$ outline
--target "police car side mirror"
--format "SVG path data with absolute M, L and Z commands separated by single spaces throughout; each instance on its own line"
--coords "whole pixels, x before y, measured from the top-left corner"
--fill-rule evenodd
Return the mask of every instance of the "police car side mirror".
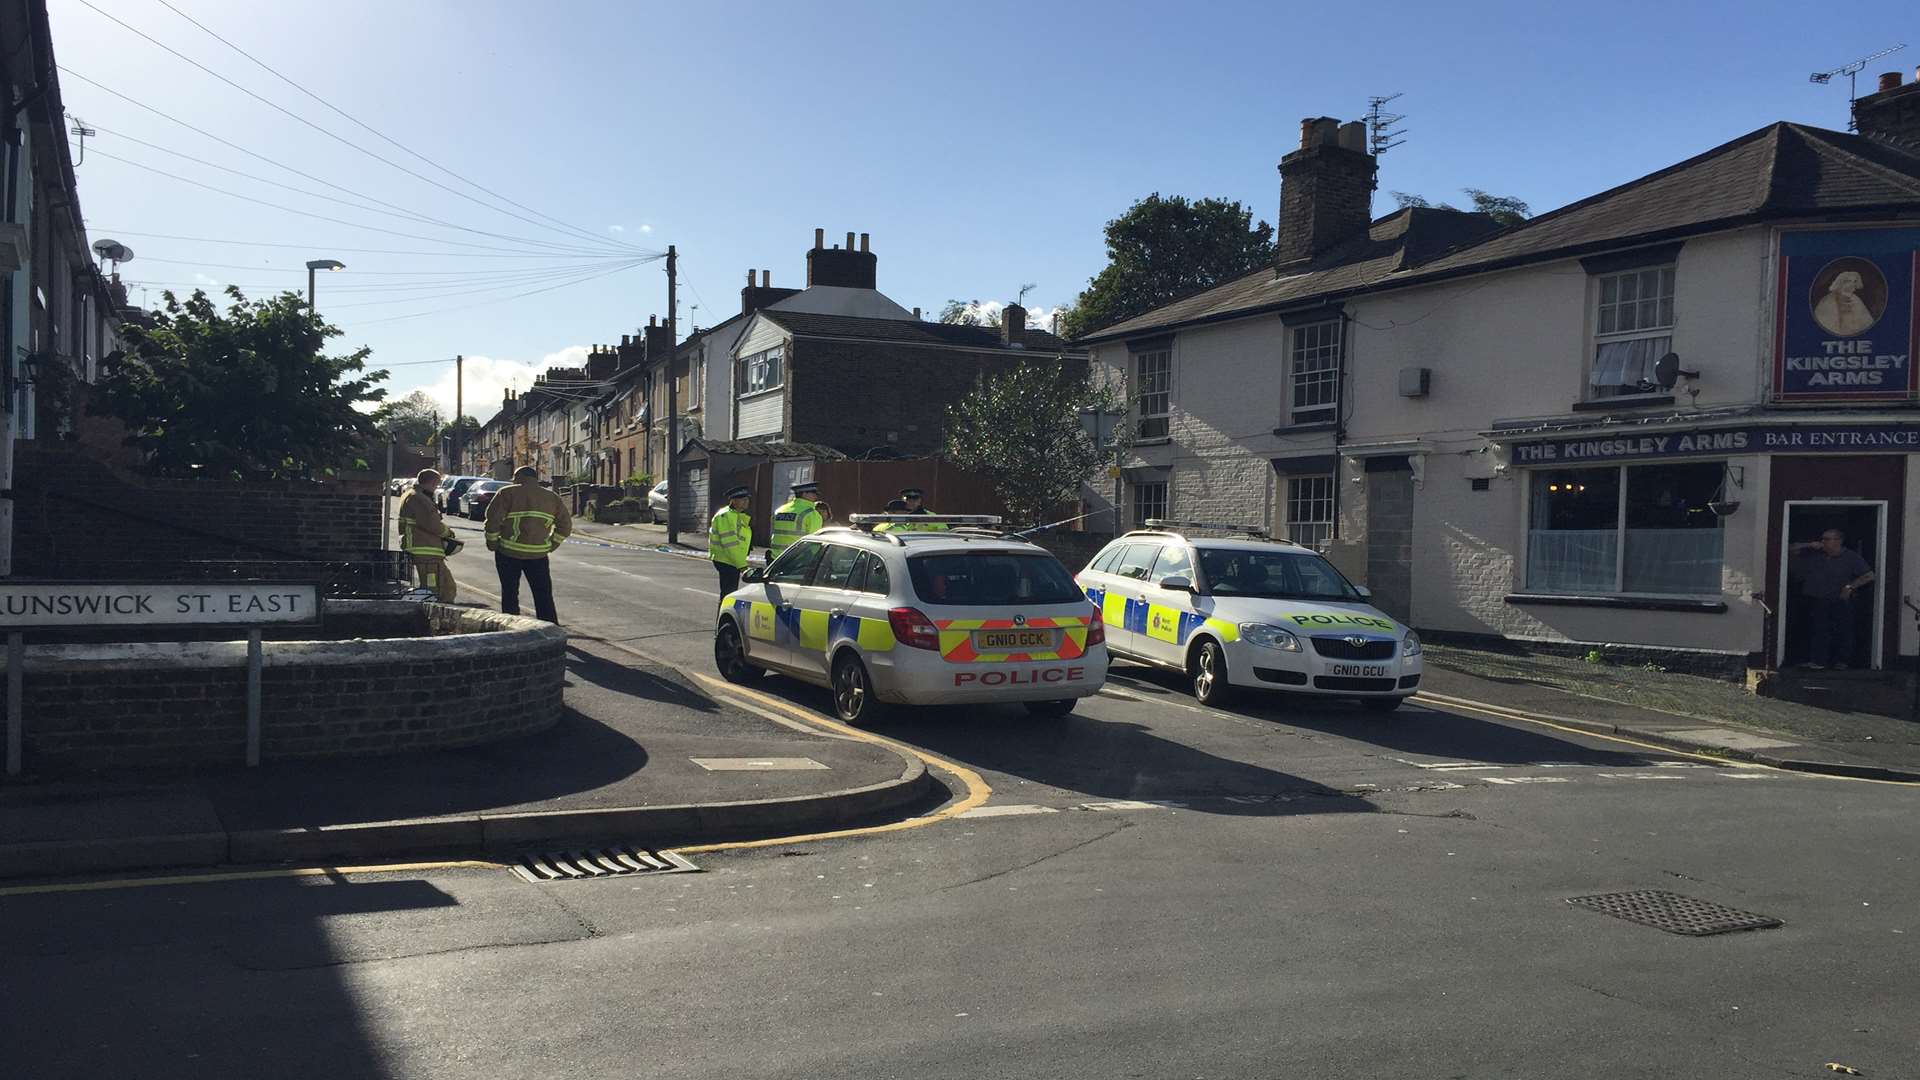
M 1190 579 L 1180 576 L 1170 576 L 1160 581 L 1160 588 L 1188 592 L 1193 592 L 1194 588 Z
M 1363 585 L 1354 585 L 1353 587 L 1360 598 L 1366 600 L 1370 600 L 1373 594 L 1369 588 Z
M 744 583 L 756 583 L 762 581 L 765 575 L 764 569 L 760 568 L 748 568 L 743 570 L 740 580 Z

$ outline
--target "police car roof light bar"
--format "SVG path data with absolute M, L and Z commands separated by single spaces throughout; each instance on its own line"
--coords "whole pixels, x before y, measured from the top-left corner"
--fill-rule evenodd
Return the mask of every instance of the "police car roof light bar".
M 1206 529 L 1247 534 L 1265 539 L 1270 537 L 1265 527 L 1212 522 L 1149 518 L 1143 522 L 1148 528 L 1169 529 Z
M 848 521 L 854 525 L 888 523 L 996 526 L 1003 522 L 1000 515 L 936 514 L 871 514 L 857 513 L 848 515 Z

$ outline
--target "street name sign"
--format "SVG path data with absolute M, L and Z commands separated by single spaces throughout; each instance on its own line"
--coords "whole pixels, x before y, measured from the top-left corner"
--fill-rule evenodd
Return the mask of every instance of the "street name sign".
M 0 633 L 32 628 L 138 626 L 249 626 L 315 623 L 320 617 L 318 589 L 314 584 L 244 583 L 82 583 L 0 583 Z

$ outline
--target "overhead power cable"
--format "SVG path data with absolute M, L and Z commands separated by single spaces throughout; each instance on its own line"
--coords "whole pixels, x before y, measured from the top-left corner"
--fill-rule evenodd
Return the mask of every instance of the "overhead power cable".
M 584 271 L 576 270 L 552 271 L 486 285 L 469 282 L 427 287 L 418 286 L 402 287 L 393 291 L 405 292 L 411 295 L 369 300 L 351 300 L 345 303 L 331 304 L 329 308 L 349 308 L 414 303 L 463 296 L 473 296 L 509 290 L 521 286 L 546 282 L 576 275 Z M 616 269 L 627 269 L 639 263 L 634 261 Z
M 448 307 L 359 322 L 354 325 L 361 327 L 458 311 L 480 306 L 490 306 L 579 284 L 605 277 L 627 268 L 623 266 L 608 270 L 599 270 L 578 278 L 504 297 Z M 639 262 L 654 261 L 646 259 Z
M 299 91 L 331 111 L 400 150 L 440 171 L 494 198 L 528 212 L 570 231 L 597 240 L 609 239 L 601 235 L 550 216 L 498 193 L 446 167 L 390 137 L 334 105 L 328 100 L 275 69 L 165 0 L 157 0 L 160 4 L 276 78 Z
M 357 152 L 442 190 L 495 212 L 550 230 L 555 230 L 554 226 L 484 202 L 467 193 L 442 183 L 355 143 L 291 111 L 180 52 L 86 0 L 77 0 L 84 6 L 168 53 L 293 120 Z M 623 243 L 595 235 L 594 241 L 617 251 L 628 247 Z
M 330 244 L 302 243 L 284 243 L 202 237 L 174 234 L 165 234 L 98 226 L 89 226 L 97 233 L 124 235 L 225 245 L 279 248 L 307 251 L 322 247 L 332 251 L 359 254 L 380 254 L 427 257 L 436 256 L 465 259 L 498 258 L 578 258 L 578 255 L 563 253 L 529 252 L 521 255 L 507 254 L 486 255 L 463 252 L 439 252 L 396 249 L 374 249 L 343 247 Z M 644 251 L 639 254 L 655 258 L 662 257 L 665 253 L 654 251 Z M 595 254 L 593 258 L 621 258 L 613 255 L 602 256 Z M 416 271 L 416 273 L 430 273 L 438 271 Z
M 540 239 L 515 236 L 461 225 L 412 211 L 381 208 L 312 191 L 223 165 L 95 125 L 94 130 L 138 145 L 244 178 L 309 197 L 335 203 L 356 209 L 497 239 L 532 245 L 561 252 L 619 257 L 628 253 L 590 251 L 571 245 Z
M 517 249 L 459 241 L 398 231 L 301 210 L 218 187 L 103 151 L 94 149 L 93 156 L 115 161 L 219 194 L 305 217 L 360 229 L 447 245 L 473 248 L 477 250 L 526 254 Z M 572 251 L 568 253 L 574 257 L 589 256 L 597 258 L 616 259 L 624 256 L 620 253 Z

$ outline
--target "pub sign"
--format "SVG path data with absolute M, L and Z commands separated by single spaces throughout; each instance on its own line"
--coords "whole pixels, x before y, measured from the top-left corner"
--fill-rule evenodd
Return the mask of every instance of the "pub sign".
M 1906 400 L 1918 390 L 1913 348 L 1920 337 L 1920 229 L 1793 230 L 1781 234 L 1776 319 L 1775 397 L 1782 401 L 1826 402 Z

